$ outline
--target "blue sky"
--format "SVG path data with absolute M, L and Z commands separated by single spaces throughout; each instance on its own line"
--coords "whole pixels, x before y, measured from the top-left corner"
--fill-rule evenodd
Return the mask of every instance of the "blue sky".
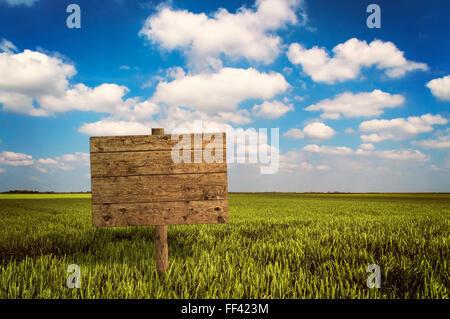
M 84 1 L 8 0 L 0 3 L 0 190 L 23 189 L 66 191 L 90 190 L 89 135 L 147 134 L 151 127 L 165 127 L 168 132 L 178 127 L 192 127 L 194 120 L 202 119 L 207 130 L 224 130 L 228 128 L 280 128 L 280 168 L 275 175 L 261 175 L 257 164 L 229 165 L 229 190 L 237 191 L 450 191 L 450 44 L 448 40 L 450 1 L 316 1 L 274 0 L 248 1 Z M 366 26 L 367 6 L 375 2 L 381 9 L 381 29 L 370 29 Z M 75 2 L 81 7 L 81 29 L 68 29 L 66 7 Z

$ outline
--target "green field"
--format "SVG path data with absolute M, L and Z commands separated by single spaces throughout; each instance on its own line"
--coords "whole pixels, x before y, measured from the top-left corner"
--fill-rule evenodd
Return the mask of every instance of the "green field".
M 82 194 L 60 193 L 52 194 L 54 193 L 50 194 L 0 194 L 0 199 L 55 199 L 60 198 L 58 199 L 65 198 L 71 199 L 78 198 L 91 198 L 91 194 Z
M 229 194 L 230 220 L 229 224 L 169 226 L 169 272 L 162 278 L 157 277 L 155 265 L 154 228 L 148 227 L 94 229 L 91 224 L 90 198 L 86 195 L 67 195 L 59 199 L 57 195 L 25 195 L 26 199 L 16 195 L 2 195 L 0 202 L 0 298 L 450 298 L 450 276 L 448 266 L 450 259 L 450 194 L 370 194 L 348 195 L 304 194 Z M 381 269 L 381 289 L 369 289 L 366 285 L 367 276 L 366 269 L 369 264 L 378 264 Z M 70 263 L 81 266 L 81 289 L 66 288 L 67 267 Z

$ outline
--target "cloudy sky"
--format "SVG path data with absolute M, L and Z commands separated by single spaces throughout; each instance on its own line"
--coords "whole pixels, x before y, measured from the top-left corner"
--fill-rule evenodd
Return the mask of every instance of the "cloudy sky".
M 381 29 L 367 28 L 367 6 L 375 1 L 267 0 L 247 1 L 90 1 L 8 0 L 0 2 L 0 190 L 25 189 L 64 191 L 90 190 L 89 136 L 104 135 L 149 134 L 151 127 L 164 127 L 167 133 L 179 127 L 194 128 L 194 120 L 202 120 L 206 131 L 222 131 L 228 128 L 279 128 L 280 168 L 276 174 L 264 175 L 257 164 L 229 164 L 229 191 L 378 191 L 450 191 L 450 44 L 448 40 L 450 1 L 376 1 L 381 9 Z M 81 7 L 81 29 L 68 29 L 66 7 L 75 2 Z

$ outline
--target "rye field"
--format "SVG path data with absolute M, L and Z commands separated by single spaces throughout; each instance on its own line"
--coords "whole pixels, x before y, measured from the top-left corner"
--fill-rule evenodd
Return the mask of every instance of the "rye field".
M 161 279 L 156 273 L 154 235 L 154 227 L 93 228 L 91 220 L 91 201 L 89 195 L 0 195 L 0 298 L 448 298 L 450 294 L 450 273 L 448 267 L 450 259 L 450 194 L 229 194 L 229 224 L 168 226 L 169 270 Z M 381 289 L 368 289 L 366 283 L 368 275 L 366 268 L 371 264 L 379 264 L 381 272 Z M 65 283 L 69 275 L 66 267 L 71 264 L 80 265 L 81 289 L 68 289 Z

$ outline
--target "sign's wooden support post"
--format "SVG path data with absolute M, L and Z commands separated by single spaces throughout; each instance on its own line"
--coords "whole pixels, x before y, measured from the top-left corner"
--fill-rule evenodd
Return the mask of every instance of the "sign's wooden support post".
M 167 229 L 167 225 L 155 225 L 155 235 L 156 257 L 156 263 L 157 271 L 161 276 L 167 271 L 168 267 L 168 252 Z M 152 135 L 160 136 L 164 135 L 164 128 L 152 128 Z
M 168 225 L 156 225 L 155 228 L 155 234 L 156 256 L 156 265 L 158 273 L 162 275 L 167 271 L 168 267 L 168 252 L 167 229 Z

